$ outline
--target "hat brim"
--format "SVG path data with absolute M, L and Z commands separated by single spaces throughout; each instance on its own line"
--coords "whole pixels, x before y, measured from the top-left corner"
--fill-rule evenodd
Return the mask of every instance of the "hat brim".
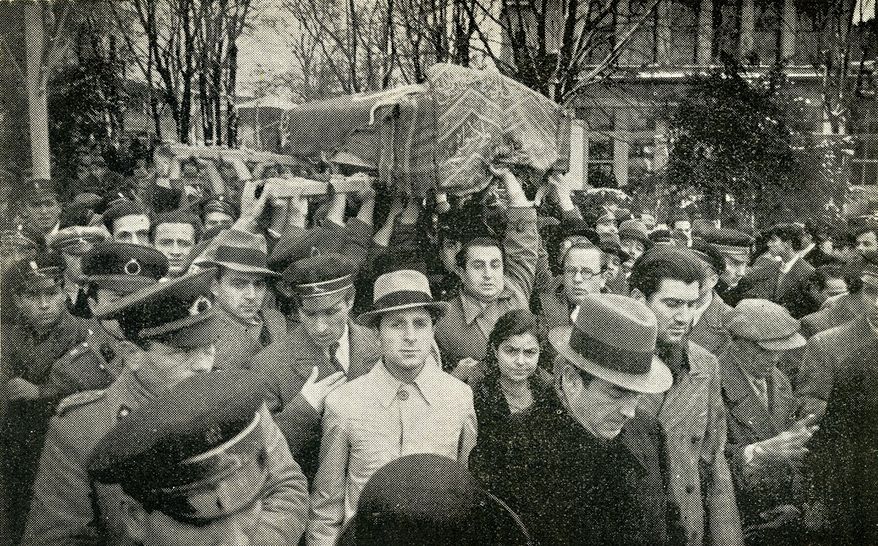
M 807 344 L 807 340 L 799 333 L 795 333 L 788 337 L 775 340 L 760 341 L 756 341 L 762 348 L 771 351 L 785 351 L 803 347 Z
M 383 314 L 396 311 L 415 308 L 424 308 L 433 310 L 439 314 L 440 318 L 444 315 L 448 308 L 447 302 L 416 302 L 418 303 L 403 304 L 380 309 L 371 310 L 358 315 L 354 322 L 363 326 L 374 327 L 376 322 Z
M 95 314 L 96 318 L 105 319 L 115 318 L 130 308 L 136 306 L 143 305 L 148 301 L 156 298 L 168 291 L 181 290 L 176 296 L 179 300 L 193 299 L 198 295 L 204 293 L 209 284 L 211 279 L 218 271 L 214 268 L 208 268 L 193 274 L 187 274 L 170 281 L 156 283 L 127 295 L 111 303 Z
M 153 285 L 159 281 L 151 277 L 126 275 L 93 275 L 86 278 L 87 282 L 93 283 L 99 287 L 111 290 L 126 295 L 133 293 L 141 289 Z
M 238 272 L 258 274 L 274 278 L 280 278 L 281 274 L 269 269 L 256 266 L 250 266 L 236 263 L 205 260 L 207 261 L 201 261 L 195 260 L 194 263 L 200 267 L 221 267 Z
M 650 370 L 644 374 L 630 374 L 610 369 L 584 357 L 572 349 L 569 344 L 573 326 L 563 326 L 551 329 L 548 336 L 552 347 L 563 357 L 577 367 L 593 375 L 625 389 L 646 394 L 662 393 L 668 390 L 673 384 L 673 377 L 669 369 L 661 359 L 653 355 Z

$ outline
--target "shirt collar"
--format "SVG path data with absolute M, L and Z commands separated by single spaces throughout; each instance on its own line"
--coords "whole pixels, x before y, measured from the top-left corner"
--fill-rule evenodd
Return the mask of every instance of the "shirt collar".
M 379 401 L 384 408 L 388 408 L 397 397 L 399 390 L 403 386 L 403 382 L 393 376 L 387 369 L 382 360 L 381 365 L 376 365 L 373 369 L 378 389 Z M 428 361 L 414 380 L 413 385 L 428 404 L 432 403 L 437 392 L 441 373 L 437 365 Z
M 797 260 L 799 260 L 801 257 L 797 252 L 789 262 L 780 261 L 780 269 L 782 274 L 786 274 L 790 272 Z
M 471 325 L 477 318 L 483 314 L 485 309 L 491 305 L 495 305 L 501 300 L 511 298 L 511 293 L 505 287 L 496 300 L 487 303 L 477 300 L 466 294 L 465 290 L 461 288 L 460 295 L 462 304 L 464 319 L 467 325 Z

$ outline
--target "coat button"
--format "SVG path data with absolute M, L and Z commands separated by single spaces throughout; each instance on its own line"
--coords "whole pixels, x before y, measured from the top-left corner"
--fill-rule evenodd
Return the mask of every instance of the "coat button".
M 398 400 L 404 401 L 408 399 L 409 397 L 409 393 L 405 390 L 400 390 L 396 396 L 400 399 Z
M 694 488 L 695 489 L 693 484 L 688 484 L 686 487 L 686 492 L 687 494 L 691 494 L 694 492 Z

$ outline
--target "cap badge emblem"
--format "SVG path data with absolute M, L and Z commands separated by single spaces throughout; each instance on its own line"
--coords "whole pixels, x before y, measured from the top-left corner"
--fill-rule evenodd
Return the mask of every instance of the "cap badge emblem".
M 141 274 L 141 266 L 137 260 L 132 258 L 125 264 L 124 269 L 125 273 L 133 276 Z
M 207 311 L 212 308 L 212 304 L 210 300 L 204 296 L 200 296 L 199 298 L 195 300 L 189 310 L 190 315 L 198 315 L 203 313 Z

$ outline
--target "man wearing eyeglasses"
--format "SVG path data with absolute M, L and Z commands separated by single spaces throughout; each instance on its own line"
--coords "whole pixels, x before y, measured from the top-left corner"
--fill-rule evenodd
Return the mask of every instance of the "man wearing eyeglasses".
M 606 279 L 603 273 L 606 267 L 607 257 L 599 248 L 586 240 L 580 240 L 565 251 L 563 258 L 563 272 L 544 290 L 539 293 L 540 308 L 538 313 L 546 327 L 551 328 L 570 325 L 574 319 L 579 306 L 589 294 L 598 294 L 603 289 Z

